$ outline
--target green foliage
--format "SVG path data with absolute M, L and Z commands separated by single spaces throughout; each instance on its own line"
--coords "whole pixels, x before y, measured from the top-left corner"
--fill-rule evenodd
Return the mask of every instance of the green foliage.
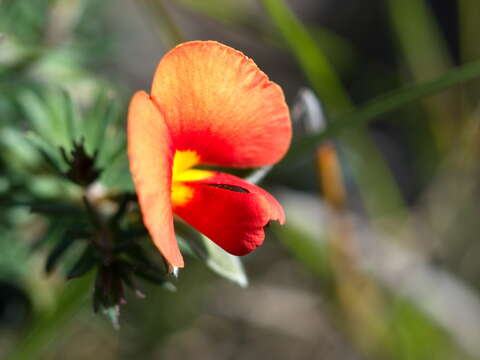
M 94 79 L 83 66 L 88 52 L 98 53 L 95 43 L 105 50 L 101 36 L 96 36 L 101 29 L 94 15 L 99 9 L 93 1 L 59 2 L 36 2 L 32 8 L 29 1 L 1 2 L 0 31 L 6 35 L 1 45 L 8 56 L 0 60 L 0 100 L 2 120 L 0 131 L 1 166 L 7 170 L 2 178 L 0 209 L 10 216 L 6 218 L 6 226 L 18 226 L 18 221 L 13 214 L 27 210 L 36 215 L 26 216 L 26 223 L 44 221 L 44 228 L 31 245 L 34 254 L 46 250 L 45 271 L 50 274 L 57 270 L 64 272 L 68 280 L 83 277 L 95 269 L 96 277 L 93 297 L 94 311 L 102 310 L 117 327 L 120 304 L 125 302 L 125 287 L 142 297 L 141 284 L 138 280 L 151 282 L 169 289 L 175 288 L 169 281 L 167 270 L 156 250 L 143 244 L 148 235 L 142 223 L 128 167 L 124 121 L 126 104 L 112 85 L 103 80 L 95 80 L 87 97 L 78 95 L 83 82 Z M 241 264 L 220 251 L 209 250 L 201 259 L 222 275 L 228 270 L 227 277 L 245 284 L 246 280 Z M 78 12 L 75 17 L 66 19 L 70 31 L 65 33 L 50 21 L 54 11 L 65 15 L 72 11 Z M 13 262 L 3 262 L 9 272 L 23 274 Z M 60 31 L 62 37 L 52 43 L 44 38 L 53 35 L 48 31 Z M 9 254 L 19 261 L 22 247 L 13 247 Z M 4 236 L 1 241 L 6 247 L 11 238 Z M 19 22 L 12 22 L 14 15 L 19 18 Z M 91 42 L 92 35 L 97 41 Z
M 248 286 L 248 279 L 241 261 L 239 258 L 228 253 L 218 246 L 205 236 L 181 221 L 177 221 L 175 224 L 176 233 L 182 252 L 193 256 L 205 263 L 207 267 L 215 273 L 237 284 L 242 287 Z
M 213 309 L 197 306 L 203 299 L 214 274 L 243 287 L 249 283 L 241 260 L 227 253 L 181 221 L 175 223 L 178 243 L 189 267 L 176 279 L 161 258 L 144 227 L 129 170 L 125 135 L 126 99 L 121 93 L 122 84 L 108 82 L 101 69 L 105 61 L 116 61 L 114 43 L 127 44 L 128 39 L 112 37 L 103 12 L 108 3 L 91 0 L 0 0 L 0 279 L 14 284 L 30 296 L 33 314 L 7 359 L 38 359 L 57 340 L 89 302 L 118 328 L 126 317 L 129 326 L 122 327 L 121 340 L 128 340 L 133 357 L 159 357 L 157 348 L 184 326 L 201 326 L 217 320 Z M 338 260 L 338 224 L 342 224 L 347 245 L 369 246 L 363 237 L 362 228 L 369 228 L 383 246 L 398 232 L 414 233 L 405 217 L 433 227 L 446 220 L 445 209 L 454 211 L 455 205 L 431 204 L 441 215 L 422 216 L 423 207 L 408 209 L 376 143 L 371 140 L 365 126 L 415 102 L 425 103 L 433 134 L 439 129 L 439 118 L 452 119 L 447 113 L 428 106 L 426 99 L 437 93 L 480 77 L 480 63 L 472 62 L 450 69 L 452 58 L 425 0 L 389 1 L 384 13 L 400 45 L 399 64 L 404 61 L 415 82 L 375 97 L 364 106 L 355 107 L 342 81 L 355 70 L 359 55 L 349 41 L 317 24 L 304 24 L 283 0 L 262 0 L 266 13 L 260 12 L 254 2 L 178 0 L 181 8 L 202 14 L 256 39 L 257 46 L 273 45 L 292 55 L 317 96 L 311 97 L 316 109 L 325 110 L 326 128 L 304 126 L 305 133 L 298 134 L 286 160 L 279 166 L 284 173 L 265 169 L 251 176 L 285 184 L 283 174 L 290 171 L 306 195 L 300 196 L 284 191 L 281 201 L 287 212 L 287 226 L 271 226 L 283 250 L 275 249 L 276 242 L 266 239 L 274 255 L 257 263 L 252 256 L 252 268 L 268 269 L 280 284 L 290 280 L 276 274 L 276 265 L 287 263 L 296 271 L 300 268 L 308 282 L 292 285 L 286 298 L 268 298 L 272 308 L 258 310 L 275 315 L 275 303 L 293 300 L 296 287 L 303 289 L 317 302 L 326 305 L 326 317 L 336 323 L 327 333 L 342 332 L 342 345 L 347 341 L 357 357 L 406 360 L 467 358 L 477 350 L 464 345 L 473 337 L 469 323 L 462 328 L 443 322 L 420 302 L 426 299 L 402 292 L 402 283 L 417 275 L 428 282 L 438 281 L 438 267 L 422 257 L 420 270 L 427 269 L 433 278 L 408 272 L 409 263 L 399 254 L 408 276 L 392 280 L 374 266 L 378 260 L 353 246 Z M 306 183 L 316 185 L 313 173 L 300 173 L 294 163 L 309 162 L 319 143 L 335 140 L 335 150 L 343 146 L 340 159 L 344 174 L 354 174 L 361 200 L 355 198 L 347 180 L 348 201 L 359 202 L 369 210 L 358 219 L 349 211 L 332 211 Z M 158 1 L 144 1 L 150 17 L 159 23 L 167 43 L 175 43 L 184 37 L 176 22 L 176 6 Z M 475 255 L 475 245 L 451 272 L 459 294 L 459 305 L 442 311 L 460 312 L 462 304 L 476 304 L 478 285 L 462 272 Z M 479 8 L 475 1 L 461 0 L 461 51 L 464 59 L 473 60 L 477 51 L 474 16 L 469 9 Z M 249 329 L 271 325 L 240 316 L 234 319 L 243 336 L 230 355 L 243 357 Z M 477 114 L 467 107 L 458 116 L 468 116 L 473 125 L 460 131 L 440 131 L 450 139 L 476 138 Z M 414 159 L 420 166 L 440 169 L 455 152 L 448 148 L 431 165 L 422 159 Z M 206 343 L 207 333 L 200 328 L 186 333 L 192 342 Z M 463 190 L 468 184 L 447 181 L 447 186 L 437 191 L 443 195 L 452 187 Z M 387 214 L 394 224 L 379 231 L 375 224 Z M 411 131 L 417 131 L 416 119 L 422 120 L 423 114 L 412 108 Z M 432 235 L 422 228 L 411 243 L 420 243 Z M 415 145 L 422 150 L 435 142 L 420 138 Z M 250 300 L 238 308 L 260 306 L 263 299 Z M 459 143 L 468 155 L 475 158 L 476 148 Z M 476 176 L 476 168 L 465 166 L 460 173 Z M 259 281 L 261 287 L 273 287 L 267 276 Z M 476 102 L 473 91 L 466 96 L 471 107 Z M 383 72 L 365 74 L 374 82 Z M 310 121 L 292 113 L 294 122 Z M 476 202 L 475 192 L 467 193 L 468 201 Z M 404 74 L 403 66 L 389 71 Z M 278 327 L 273 333 L 291 334 Z M 222 348 L 228 343 L 222 331 Z M 447 96 L 455 106 L 457 96 Z M 192 321 L 202 312 L 198 324 Z M 453 231 L 459 239 L 464 232 Z M 420 246 L 415 251 L 429 253 Z
M 0 33 L 3 33 L 15 35 L 20 41 L 34 45 L 38 44 L 42 37 L 46 27 L 48 7 L 50 2 L 49 0 L 40 0 L 32 2 L 27 0 L 3 0 L 0 4 Z
M 431 357 L 437 359 L 452 359 L 459 355 L 452 340 L 448 334 L 440 328 L 414 306 L 403 298 L 395 299 L 392 305 L 392 316 L 390 320 L 390 330 L 393 334 L 387 338 L 393 343 L 389 344 L 393 349 L 393 358 L 405 360 L 411 360 Z M 463 353 L 461 358 L 467 358 Z

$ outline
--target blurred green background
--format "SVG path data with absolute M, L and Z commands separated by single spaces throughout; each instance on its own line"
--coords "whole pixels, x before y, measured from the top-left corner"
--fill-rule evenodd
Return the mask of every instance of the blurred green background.
M 480 49 L 478 27 L 480 4 L 477 0 L 289 0 L 0 0 L 0 359 L 9 359 L 264 359 L 480 359 L 480 222 L 479 141 Z M 274 193 L 288 213 L 286 226 L 269 226 L 265 244 L 239 262 L 180 224 L 176 232 L 187 262 L 177 279 L 164 274 L 161 258 L 146 236 L 134 198 L 125 149 L 125 116 L 129 98 L 136 89 L 149 89 L 153 72 L 162 55 L 180 41 L 217 40 L 244 52 L 285 91 L 293 120 L 294 142 L 286 158 L 272 169 L 241 173 Z M 106 286 L 100 275 L 117 277 L 127 286 L 131 264 L 135 264 L 135 291 L 128 290 L 118 318 L 116 294 L 103 299 L 98 289 Z M 101 267 L 93 243 L 106 234 L 98 219 L 105 222 L 113 244 L 120 249 L 115 267 Z M 92 309 L 92 299 L 101 311 L 96 315 Z

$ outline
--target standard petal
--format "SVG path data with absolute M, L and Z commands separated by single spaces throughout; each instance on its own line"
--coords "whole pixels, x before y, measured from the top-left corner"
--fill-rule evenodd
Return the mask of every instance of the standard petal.
M 268 192 L 237 177 L 222 173 L 215 173 L 210 177 L 199 181 L 187 182 L 182 184 L 189 192 L 188 201 L 174 202 L 174 213 L 201 232 L 229 253 L 236 255 L 244 255 L 250 252 L 263 243 L 264 237 L 264 228 L 270 221 L 275 220 L 284 223 L 285 217 L 282 207 Z
M 137 92 L 132 99 L 129 107 L 128 122 L 128 155 L 130 163 L 130 168 L 140 204 L 144 222 L 155 244 L 170 265 L 174 267 L 183 267 L 184 263 L 176 241 L 173 225 L 173 219 L 171 199 L 172 166 L 173 158 L 173 148 L 167 127 L 161 115 L 149 96 L 144 92 Z
M 272 164 L 280 160 L 288 149 L 291 139 L 291 123 L 288 110 L 281 88 L 273 82 L 257 67 L 253 61 L 238 51 L 214 41 L 196 41 L 179 45 L 164 56 L 157 68 L 152 87 L 152 97 L 164 116 L 171 133 L 175 147 L 180 150 L 194 150 L 200 155 L 202 163 L 225 166 L 248 167 L 255 167 Z

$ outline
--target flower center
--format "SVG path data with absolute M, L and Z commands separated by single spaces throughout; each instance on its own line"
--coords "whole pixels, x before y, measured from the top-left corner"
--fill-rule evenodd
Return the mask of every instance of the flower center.
M 191 181 L 196 181 L 205 179 L 213 175 L 213 172 L 205 170 L 193 169 L 192 168 L 200 163 L 200 157 L 197 152 L 190 150 L 176 150 L 173 161 L 172 176 L 172 204 L 175 206 L 182 205 L 188 202 L 193 196 L 193 189 L 184 183 Z

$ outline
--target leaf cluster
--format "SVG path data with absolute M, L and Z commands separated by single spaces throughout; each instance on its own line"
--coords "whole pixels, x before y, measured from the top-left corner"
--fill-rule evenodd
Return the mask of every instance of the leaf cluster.
M 95 311 L 102 311 L 118 324 L 119 307 L 126 302 L 126 289 L 143 298 L 142 282 L 146 281 L 173 290 L 172 277 L 161 256 L 151 243 L 142 221 L 128 167 L 125 130 L 126 100 L 115 85 L 91 72 L 88 65 L 100 63 L 104 52 L 109 48 L 98 16 L 91 16 L 101 8 L 96 1 L 82 0 L 72 2 L 54 1 L 7 0 L 0 3 L 0 227 L 8 230 L 0 238 L 0 246 L 19 250 L 8 252 L 14 261 L 0 260 L 0 266 L 5 265 L 4 274 L 13 272 L 19 279 L 27 278 L 30 259 L 43 256 L 45 273 L 63 272 L 68 280 L 82 277 L 95 272 L 93 288 L 93 307 Z M 178 236 L 185 253 L 202 261 L 214 271 L 242 285 L 247 284 L 241 263 L 220 249 L 205 244 L 209 242 L 191 229 Z

